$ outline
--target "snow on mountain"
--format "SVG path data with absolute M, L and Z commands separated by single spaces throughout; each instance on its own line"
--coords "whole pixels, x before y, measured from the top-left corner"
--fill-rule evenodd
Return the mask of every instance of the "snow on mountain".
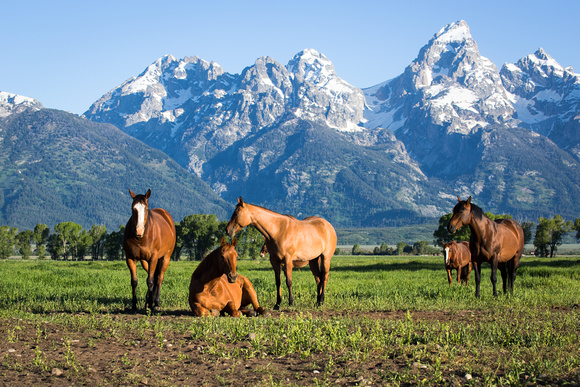
M 29 109 L 38 110 L 43 109 L 42 104 L 35 99 L 28 97 L 0 91 L 0 117 L 6 117 L 11 114 L 15 113 L 19 113 L 25 110 Z
M 516 109 L 518 119 L 522 121 L 521 126 L 531 129 L 549 138 L 580 160 L 580 75 L 575 73 L 571 67 L 564 68 L 541 48 L 535 52 L 521 59 L 515 64 L 506 64 L 502 67 L 501 74 L 502 80 Z

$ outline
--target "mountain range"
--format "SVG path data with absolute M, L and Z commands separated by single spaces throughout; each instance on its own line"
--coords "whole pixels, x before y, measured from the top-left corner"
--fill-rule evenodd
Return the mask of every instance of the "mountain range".
M 239 74 L 228 74 L 216 63 L 193 57 L 177 59 L 170 55 L 158 59 L 137 76 L 116 87 L 95 102 L 76 122 L 95 123 L 91 130 L 102 131 L 105 123 L 113 125 L 133 138 L 166 154 L 206 188 L 203 196 L 222 209 L 241 195 L 246 201 L 300 217 L 319 214 L 340 227 L 400 225 L 430 220 L 450 211 L 458 197 L 470 197 L 486 211 L 510 214 L 518 219 L 535 220 L 540 216 L 577 216 L 580 206 L 580 76 L 561 66 L 542 49 L 512 64 L 505 64 L 500 71 L 490 60 L 481 55 L 465 21 L 450 24 L 438 31 L 401 75 L 362 91 L 338 77 L 330 60 L 311 48 L 298 53 L 284 66 L 269 57 L 261 57 Z M 20 115 L 13 100 L 10 108 L 0 123 Z

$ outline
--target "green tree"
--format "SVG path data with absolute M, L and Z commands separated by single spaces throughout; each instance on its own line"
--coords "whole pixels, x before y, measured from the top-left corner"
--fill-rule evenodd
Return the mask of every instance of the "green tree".
M 47 225 L 39 223 L 35 226 L 33 234 L 33 240 L 36 245 L 36 254 L 39 259 L 45 258 L 46 250 L 46 245 L 50 231 Z
M 181 223 L 183 239 L 182 245 L 184 250 L 188 252 L 188 259 L 201 260 L 205 254 L 209 252 L 218 243 L 220 234 L 223 233 L 216 216 L 213 214 L 208 215 L 204 214 L 195 214 L 184 217 Z
M 104 259 L 104 247 L 106 239 L 107 234 L 106 225 L 93 225 L 88 232 L 92 240 L 90 247 L 91 252 L 91 256 L 93 260 Z
M 523 230 L 524 234 L 524 243 L 527 244 L 531 242 L 532 240 L 532 230 L 534 226 L 533 222 L 526 221 L 521 223 L 521 226 Z
M 580 240 L 580 218 L 576 218 L 573 225 L 573 229 L 576 230 L 576 238 L 579 242 Z
M 557 215 L 553 218 L 549 219 L 541 217 L 538 225 L 536 229 L 536 234 L 533 242 L 536 249 L 536 255 L 547 257 L 547 256 L 554 257 L 558 247 L 562 242 L 563 236 L 572 229 L 572 221 L 565 222 L 563 218 L 559 215 Z
M 33 236 L 33 231 L 29 230 L 24 230 L 16 235 L 16 242 L 18 246 L 19 252 L 23 260 L 24 259 L 29 259 L 32 253 L 31 244 Z
M 105 255 L 108 260 L 120 260 L 124 258 L 124 252 L 122 246 L 123 238 L 124 234 L 125 226 L 120 226 L 118 231 L 114 231 L 107 235 L 105 240 L 104 247 L 104 251 Z
M 73 222 L 61 222 L 55 226 L 55 231 L 57 243 L 60 243 L 62 247 L 62 257 L 66 260 L 70 254 L 73 258 L 77 256 L 77 246 L 82 228 L 82 226 Z
M 0 259 L 7 259 L 13 254 L 14 250 L 15 239 L 18 231 L 18 229 L 13 227 L 5 226 L 0 226 Z
M 248 226 L 241 232 L 237 234 L 238 242 L 238 252 L 241 257 L 255 259 L 259 256 L 260 250 L 264 243 L 264 237 L 258 230 L 251 226 Z
M 415 255 L 419 255 L 428 254 L 429 252 L 429 243 L 426 241 L 418 241 L 413 244 L 412 253 Z
M 398 244 L 397 242 L 396 252 L 395 250 L 396 255 L 403 255 L 404 252 L 407 247 L 407 243 L 403 242 L 399 242 Z
M 353 244 L 352 251 L 352 255 L 360 255 L 361 253 L 361 249 L 359 244 L 355 244 L 354 246 Z
M 85 230 L 82 230 L 78 237 L 76 242 L 75 255 L 75 260 L 83 260 L 87 253 L 87 252 L 93 243 L 93 238 L 91 234 Z

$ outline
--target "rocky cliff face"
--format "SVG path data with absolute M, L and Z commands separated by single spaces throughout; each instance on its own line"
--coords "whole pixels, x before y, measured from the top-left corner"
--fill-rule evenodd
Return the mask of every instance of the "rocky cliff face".
M 502 80 L 506 88 L 511 94 L 511 99 L 517 111 L 517 118 L 522 121 L 520 125 L 548 137 L 560 147 L 571 153 L 576 159 L 580 161 L 580 75 L 574 73 L 572 67 L 564 68 L 541 48 L 533 54 L 521 59 L 515 64 L 506 64 L 502 67 L 501 74 Z
M 388 224 L 392 220 L 437 216 L 450 210 L 457 195 L 473 195 L 486 210 L 536 216 L 543 207 L 547 216 L 555 208 L 568 208 L 570 198 L 580 198 L 578 163 L 544 136 L 565 145 L 578 134 L 576 78 L 570 70 L 548 70 L 540 59 L 503 68 L 501 74 L 490 60 L 481 55 L 466 23 L 462 21 L 445 26 L 420 50 L 417 57 L 400 76 L 363 91 L 352 86 L 338 76 L 329 60 L 314 50 L 301 51 L 284 66 L 269 57 L 262 57 L 238 74 L 226 74 L 218 65 L 195 58 L 176 59 L 170 56 L 161 58 L 142 73 L 102 97 L 84 115 L 92 120 L 111 123 L 148 144 L 162 150 L 191 172 L 199 176 L 228 202 L 243 194 L 248 201 L 297 215 L 321 214 L 344 225 Z M 544 104 L 546 93 L 567 93 L 566 103 Z M 553 130 L 535 125 L 545 120 L 531 110 L 552 120 Z M 538 71 L 552 74 L 549 83 Z M 567 199 L 560 198 L 557 192 L 566 192 Z M 575 155 L 573 145 L 565 149 Z M 525 114 L 534 116 L 526 122 Z

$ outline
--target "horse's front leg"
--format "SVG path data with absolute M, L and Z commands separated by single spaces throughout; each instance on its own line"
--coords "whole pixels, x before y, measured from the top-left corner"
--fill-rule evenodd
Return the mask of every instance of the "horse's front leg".
M 128 267 L 130 271 L 131 280 L 132 294 L 132 309 L 135 310 L 137 309 L 137 295 L 136 291 L 138 283 L 138 280 L 136 272 L 136 263 L 134 260 L 127 258 L 126 261 Z
M 490 278 L 492 283 L 493 289 L 493 296 L 497 298 L 497 288 L 496 290 L 497 279 L 498 259 L 497 254 L 494 254 L 494 255 L 491 261 L 491 276 Z
M 516 259 L 515 257 L 508 261 L 507 264 L 507 270 L 509 285 L 509 292 L 513 294 L 514 283 L 515 281 L 517 268 L 515 267 L 516 263 Z
M 271 254 L 270 256 L 270 260 L 275 276 L 275 280 L 277 291 L 277 299 L 276 304 L 273 309 L 275 310 L 279 310 L 281 302 L 281 276 L 280 263 L 279 259 Z
M 147 280 L 148 291 L 147 292 L 146 309 L 150 308 L 152 312 L 156 312 L 157 308 L 154 305 L 154 299 L 156 290 L 155 287 L 155 275 L 157 268 L 158 263 L 156 258 L 153 258 L 149 263 L 149 268 Z
M 155 277 L 154 292 L 153 296 L 154 304 L 154 308 L 158 309 L 160 302 L 160 289 L 164 279 L 164 274 L 168 267 L 170 260 L 171 256 L 170 254 L 163 257 L 161 261 L 157 265 Z
M 448 282 L 449 286 L 451 286 L 453 281 L 452 278 L 452 272 L 451 268 L 446 268 Z

